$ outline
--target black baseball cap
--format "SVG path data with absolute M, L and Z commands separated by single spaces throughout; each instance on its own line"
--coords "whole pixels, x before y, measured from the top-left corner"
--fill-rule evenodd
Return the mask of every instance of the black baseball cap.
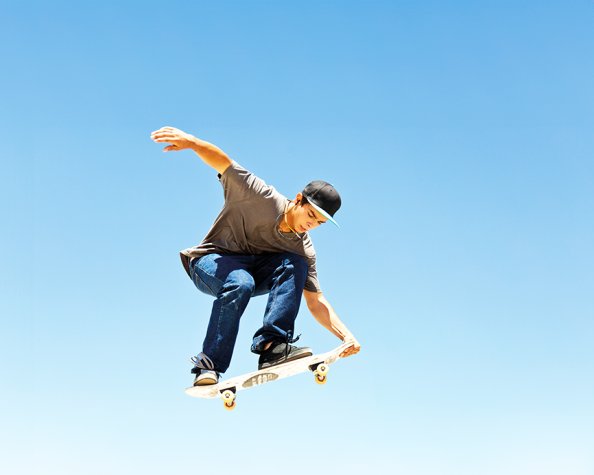
M 317 180 L 309 183 L 304 189 L 302 193 L 304 197 L 306 197 L 309 203 L 321 214 L 337 226 L 339 224 L 333 219 L 334 214 L 338 211 L 341 205 L 341 199 L 339 194 L 333 186 L 327 182 L 322 180 Z

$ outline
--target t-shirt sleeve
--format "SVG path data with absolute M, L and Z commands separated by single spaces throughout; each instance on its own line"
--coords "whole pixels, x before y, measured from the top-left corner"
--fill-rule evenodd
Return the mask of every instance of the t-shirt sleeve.
M 307 258 L 308 270 L 305 284 L 304 288 L 308 291 L 315 292 L 322 292 L 321 287 L 318 278 L 316 267 L 316 261 L 315 257 L 313 258 Z
M 305 258 L 308 266 L 307 275 L 305 285 L 305 290 L 313 292 L 322 292 L 321 287 L 319 282 L 316 264 L 317 261 L 316 254 L 313 244 L 308 235 L 303 243 L 305 254 Z
M 273 188 L 265 183 L 263 180 L 241 166 L 233 160 L 232 163 L 219 178 L 223 187 L 225 200 L 229 202 L 246 200 L 255 196 L 262 196 L 264 197 L 273 192 Z

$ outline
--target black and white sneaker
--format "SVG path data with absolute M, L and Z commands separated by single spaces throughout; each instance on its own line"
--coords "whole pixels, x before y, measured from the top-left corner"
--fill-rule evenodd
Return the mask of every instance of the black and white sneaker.
M 311 348 L 305 347 L 298 347 L 285 343 L 279 343 L 275 344 L 273 343 L 269 349 L 260 355 L 258 366 L 258 369 L 262 369 L 296 360 L 302 358 L 310 356 L 313 354 Z
M 217 384 L 219 379 L 219 373 L 215 370 L 215 366 L 212 360 L 208 356 L 203 353 L 201 353 L 196 356 L 192 357 L 191 361 L 194 365 L 191 371 L 191 373 L 196 375 L 194 381 L 193 386 L 204 386 Z

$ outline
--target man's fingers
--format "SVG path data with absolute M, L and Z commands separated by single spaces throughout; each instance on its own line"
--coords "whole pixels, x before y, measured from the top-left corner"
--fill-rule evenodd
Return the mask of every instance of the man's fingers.
M 359 352 L 359 349 L 358 349 L 354 347 L 349 347 L 342 352 L 340 356 L 343 357 L 347 357 L 355 354 Z
M 179 151 L 180 149 L 175 145 L 168 145 L 170 146 L 164 147 L 163 151 L 165 152 L 172 151 Z
M 357 354 L 360 350 L 360 346 L 353 344 L 354 345 L 350 346 L 343 351 L 340 356 L 343 357 L 351 356 L 352 355 Z
M 170 127 L 164 127 L 151 133 L 151 138 L 155 141 L 168 141 L 175 140 L 180 138 L 180 131 L 174 128 Z
M 152 132 L 152 134 L 155 134 L 161 132 L 173 132 L 179 130 L 172 127 L 166 126 L 167 127 L 163 127 Z
M 170 133 L 166 133 L 160 132 L 161 133 L 156 133 L 150 136 L 155 141 L 170 141 L 174 140 L 179 139 L 179 136 Z

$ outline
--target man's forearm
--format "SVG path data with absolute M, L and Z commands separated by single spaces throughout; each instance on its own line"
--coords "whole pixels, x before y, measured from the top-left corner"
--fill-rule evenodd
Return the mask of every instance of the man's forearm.
M 344 341 L 353 338 L 353 336 L 346 326 L 340 319 L 330 304 L 323 296 L 315 302 L 317 303 L 308 306 L 309 310 L 319 323 L 340 339 Z
M 218 173 L 222 174 L 231 163 L 231 159 L 219 148 L 213 144 L 192 136 L 190 140 L 191 145 L 190 148 L 208 165 L 215 169 Z

